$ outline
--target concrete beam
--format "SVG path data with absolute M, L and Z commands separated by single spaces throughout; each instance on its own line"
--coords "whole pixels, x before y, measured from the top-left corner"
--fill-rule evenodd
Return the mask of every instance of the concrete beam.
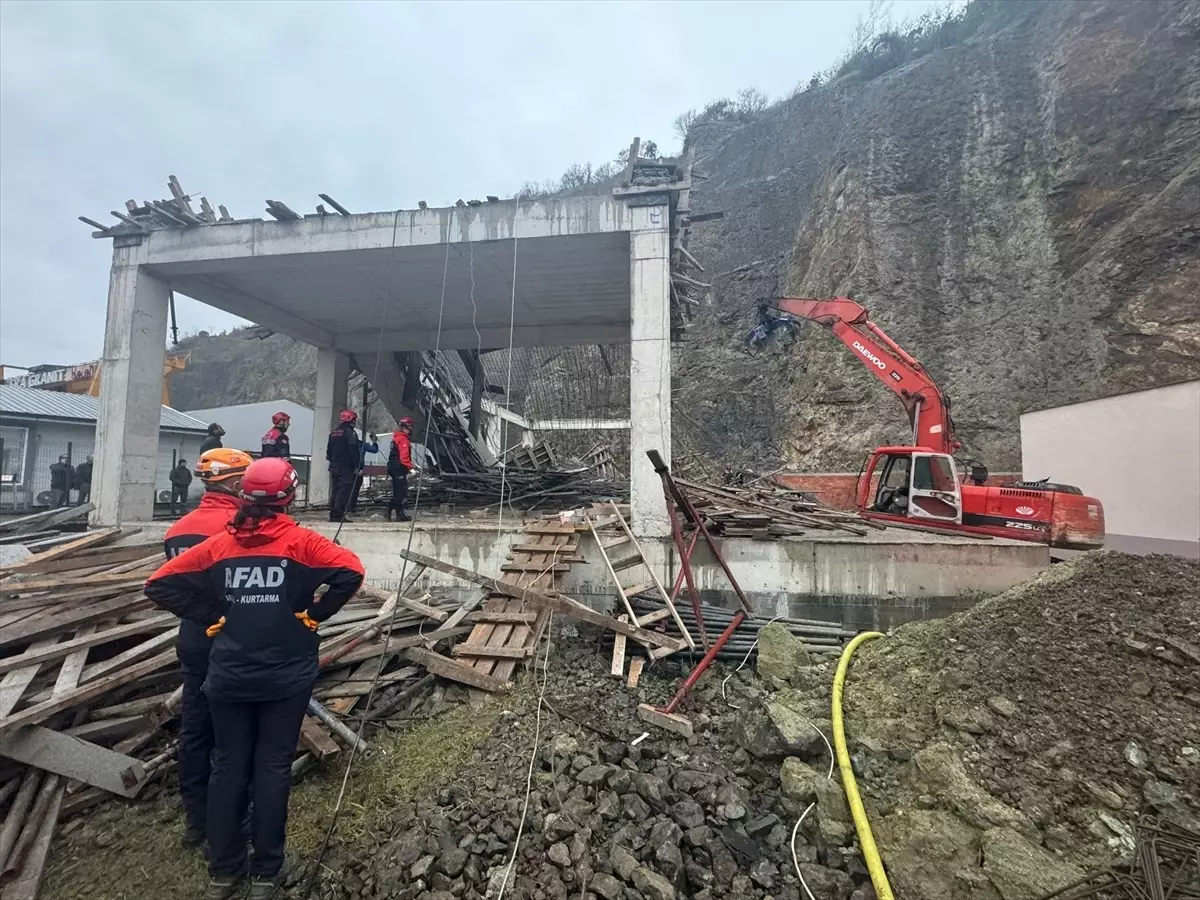
M 333 334 L 320 326 L 294 315 L 222 281 L 216 277 L 207 275 L 199 279 L 204 285 L 202 302 L 232 314 L 271 328 L 317 347 L 331 347 L 334 342 Z M 201 293 L 192 285 L 188 286 L 196 293 Z M 188 290 L 181 290 L 180 293 L 190 296 Z
M 383 347 L 400 350 L 427 350 L 437 346 L 444 350 L 476 349 L 480 344 L 505 347 L 509 345 L 510 331 L 509 326 L 481 326 L 477 331 L 468 324 L 464 326 L 443 327 L 440 336 L 436 330 L 422 329 L 397 329 L 385 331 L 382 336 Z M 564 324 L 515 326 L 511 334 L 513 346 L 557 346 L 623 342 L 629 338 L 630 330 L 628 322 L 592 325 Z M 376 330 L 350 333 L 337 336 L 333 345 L 343 352 L 352 353 L 372 352 L 380 345 L 381 334 Z
M 326 348 L 318 348 L 318 356 L 312 439 L 312 457 L 309 468 L 308 499 L 310 503 L 324 503 L 330 500 L 330 486 L 328 469 L 322 449 L 326 446 L 329 434 L 337 425 L 340 412 L 346 408 L 350 363 L 348 356 Z
M 527 427 L 535 431 L 564 431 L 587 430 L 626 430 L 631 428 L 631 419 L 575 419 L 557 418 L 531 421 Z
M 138 265 L 139 247 L 114 248 L 108 298 L 101 377 L 92 499 L 95 509 L 90 519 L 94 525 L 110 527 L 129 521 L 144 521 L 152 518 L 159 443 L 163 366 L 167 330 L 170 288 Z
M 635 211 L 610 196 L 586 196 L 491 204 L 475 207 L 457 207 L 307 218 L 299 221 L 260 221 L 206 228 L 174 229 L 153 232 L 142 240 L 146 262 L 155 264 L 189 263 L 197 261 L 411 247 L 444 243 L 509 240 L 517 233 L 521 239 L 608 233 L 629 230 L 628 220 Z
M 634 219 L 630 242 L 631 300 L 630 419 L 631 423 L 630 452 L 631 528 L 637 536 L 660 537 L 671 533 L 661 481 L 647 457 L 647 450 L 657 450 L 669 464 L 671 457 L 671 367 L 667 206 L 630 209 Z

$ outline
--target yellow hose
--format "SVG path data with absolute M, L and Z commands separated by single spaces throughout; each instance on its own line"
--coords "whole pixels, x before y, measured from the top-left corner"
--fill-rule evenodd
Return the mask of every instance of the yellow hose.
M 844 684 L 852 655 L 859 645 L 871 639 L 885 637 L 881 632 L 866 632 L 858 635 L 846 646 L 839 661 L 834 681 L 832 699 L 832 721 L 836 756 L 847 800 L 850 807 L 863 856 L 878 900 L 894 900 L 894 896 L 886 875 L 857 785 L 846 744 L 842 708 Z

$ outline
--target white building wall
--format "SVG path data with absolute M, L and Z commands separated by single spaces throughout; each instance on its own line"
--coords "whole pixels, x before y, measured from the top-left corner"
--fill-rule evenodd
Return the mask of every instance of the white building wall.
M 1100 500 L 1104 506 L 1107 536 L 1106 548 L 1140 553 L 1169 552 L 1200 559 L 1200 380 L 1199 380 L 1021 415 L 1022 466 L 1025 479 L 1046 478 L 1079 486 L 1083 492 Z

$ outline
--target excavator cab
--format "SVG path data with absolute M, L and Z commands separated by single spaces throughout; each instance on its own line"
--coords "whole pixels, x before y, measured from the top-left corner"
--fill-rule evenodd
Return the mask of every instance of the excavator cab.
M 903 518 L 925 525 L 962 524 L 962 498 L 953 458 L 949 455 L 920 448 L 889 447 L 879 449 L 872 454 L 859 486 L 859 508 L 864 514 Z

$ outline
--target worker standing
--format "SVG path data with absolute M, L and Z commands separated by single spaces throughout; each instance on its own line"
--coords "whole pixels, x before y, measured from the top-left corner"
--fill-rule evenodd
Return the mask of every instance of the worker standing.
M 182 457 L 171 471 L 169 477 L 171 489 L 170 511 L 172 515 L 179 515 L 181 506 L 182 511 L 186 511 L 190 486 L 192 479 L 192 474 L 185 461 Z
M 202 454 L 210 450 L 223 448 L 222 438 L 226 432 L 218 423 L 210 423 L 207 429 L 207 436 L 201 444 L 199 451 Z
M 78 492 L 78 505 L 82 506 L 90 501 L 90 493 L 93 470 L 93 456 L 89 455 L 83 463 L 76 467 L 74 479 L 76 488 Z
M 52 464 L 49 468 L 50 474 L 51 508 L 58 508 L 68 505 L 70 491 L 73 483 L 74 471 L 68 460 L 68 456 L 59 456 L 57 462 Z
M 226 900 L 235 894 L 248 869 L 251 880 L 249 900 L 268 900 L 278 889 L 284 858 L 292 763 L 306 709 L 318 671 L 318 624 L 337 613 L 362 584 L 364 573 L 359 557 L 319 534 L 302 527 L 284 513 L 294 498 L 299 479 L 288 461 L 272 458 L 255 460 L 242 475 L 242 505 L 226 529 L 166 563 L 145 583 L 145 595 L 156 605 L 206 628 L 212 640 L 204 689 L 211 713 L 215 737 L 206 831 L 211 851 L 207 900 Z M 246 795 L 253 791 L 250 860 L 239 823 Z M 329 589 L 316 601 L 314 591 L 323 584 Z
M 330 521 L 346 521 L 346 512 L 352 495 L 355 478 L 360 476 L 360 442 L 356 431 L 357 413 L 347 408 L 339 415 L 340 423 L 331 433 L 328 439 L 326 457 L 329 468 L 330 490 Z
M 407 491 L 407 478 L 409 473 L 415 470 L 412 458 L 412 450 L 411 437 L 414 421 L 411 417 L 402 417 L 399 421 L 397 431 L 393 433 L 387 464 L 387 470 L 392 482 L 392 500 L 387 511 L 387 517 L 390 522 L 394 510 L 398 522 L 411 521 L 404 508 Z
M 183 691 L 178 751 L 179 785 L 186 825 L 182 843 L 188 849 L 204 844 L 207 812 L 208 783 L 211 772 L 210 760 L 214 742 L 212 722 L 202 685 L 207 674 L 210 640 L 204 631 L 207 626 L 182 618 L 176 645 L 177 654 L 183 674 Z M 166 533 L 163 547 L 168 560 L 216 534 L 222 533 L 241 505 L 240 493 L 243 476 L 254 459 L 241 450 L 220 448 L 202 454 L 194 473 L 201 480 L 205 492 L 197 508 L 174 523 Z
M 379 453 L 378 438 L 374 433 L 367 433 L 365 439 L 360 442 L 359 462 L 356 476 L 354 480 L 349 507 L 349 512 L 353 514 L 357 513 L 360 492 L 364 481 L 363 474 L 365 470 L 365 458 L 368 453 Z
M 272 427 L 263 436 L 261 442 L 261 457 L 276 457 L 290 460 L 290 439 L 287 433 L 290 423 L 290 416 L 283 411 L 275 413 L 272 417 Z

